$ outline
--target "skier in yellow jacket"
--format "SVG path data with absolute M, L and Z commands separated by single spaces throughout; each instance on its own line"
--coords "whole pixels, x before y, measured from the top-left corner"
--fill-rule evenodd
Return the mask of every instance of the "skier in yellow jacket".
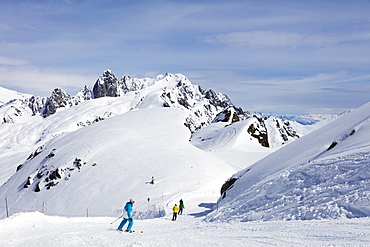
M 178 212 L 179 212 L 179 208 L 176 203 L 175 206 L 173 208 L 173 216 L 172 221 L 176 221 Z

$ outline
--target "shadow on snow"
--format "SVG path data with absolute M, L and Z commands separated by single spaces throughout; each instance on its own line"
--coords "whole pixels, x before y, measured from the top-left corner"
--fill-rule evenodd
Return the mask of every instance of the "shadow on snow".
M 199 207 L 204 208 L 205 208 L 205 210 L 201 212 L 198 213 L 188 214 L 197 218 L 203 217 L 207 215 L 213 211 L 215 207 L 216 203 L 202 203 L 198 205 Z

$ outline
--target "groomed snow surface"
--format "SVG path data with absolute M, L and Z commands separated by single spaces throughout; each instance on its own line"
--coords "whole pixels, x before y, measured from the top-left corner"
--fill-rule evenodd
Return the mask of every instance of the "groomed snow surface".
M 195 215 L 180 215 L 175 222 L 171 221 L 170 216 L 147 220 L 135 220 L 134 225 L 134 233 L 119 232 L 115 230 L 121 220 L 112 223 L 116 218 L 103 217 L 68 218 L 53 216 L 47 216 L 37 212 L 17 214 L 0 221 L 0 246 L 69 246 L 111 246 L 237 246 L 370 246 L 370 218 L 364 218 L 332 220 L 252 222 L 226 223 L 206 223 Z

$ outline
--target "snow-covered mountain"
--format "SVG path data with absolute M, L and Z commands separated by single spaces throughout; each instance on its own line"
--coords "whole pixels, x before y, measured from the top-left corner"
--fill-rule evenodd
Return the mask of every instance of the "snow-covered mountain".
M 137 79 L 126 76 L 119 79 L 110 70 L 106 70 L 98 79 L 91 90 L 86 86 L 73 97 L 61 89 L 55 89 L 49 97 L 45 98 L 12 92 L 1 100 L 0 114 L 4 120 L 0 126 L 2 141 L 0 147 L 0 157 L 2 161 L 0 179 L 0 198 L 7 198 L 12 208 L 18 208 L 26 210 L 39 210 L 42 205 L 56 214 L 78 215 L 88 209 L 95 215 L 114 215 L 126 199 L 133 197 L 143 206 L 137 208 L 137 214 L 150 214 L 142 217 L 155 217 L 163 214 L 164 205 L 178 196 L 197 191 L 217 194 L 223 182 L 235 172 L 246 167 L 275 150 L 303 135 L 307 128 L 296 123 L 274 117 L 267 118 L 256 114 L 250 114 L 239 107 L 235 107 L 227 96 L 192 84 L 184 75 L 175 74 L 160 75 L 153 79 Z M 158 181 L 155 186 L 150 186 L 147 182 L 153 175 Z M 148 197 L 152 205 L 151 211 L 146 208 Z M 0 217 L 4 217 L 5 213 L 1 212 Z
M 267 117 L 274 116 L 280 118 L 286 119 L 292 121 L 297 122 L 304 125 L 311 125 L 317 123 L 321 121 L 333 121 L 336 117 L 337 119 L 338 115 L 320 114 L 316 114 L 296 115 L 280 115 L 262 114 L 265 116 L 269 116 Z M 340 115 L 342 115 L 346 113 L 345 111 L 344 113 Z
M 0 115 L 2 118 L 2 123 L 19 123 L 30 122 L 29 118 L 40 115 L 45 118 L 50 116 L 60 111 L 76 106 L 83 102 L 103 97 L 113 97 L 132 96 L 127 100 L 131 101 L 132 108 L 144 108 L 156 101 L 158 106 L 179 108 L 187 111 L 186 123 L 187 127 L 193 132 L 203 127 L 208 125 L 213 121 L 219 121 L 228 122 L 223 118 L 228 117 L 229 113 L 233 114 L 232 122 L 234 122 L 254 117 L 258 122 L 251 130 L 252 134 L 259 139 L 262 145 L 267 147 L 275 145 L 273 143 L 269 144 L 266 138 L 267 125 L 264 120 L 270 119 L 281 134 L 282 141 L 280 144 L 284 143 L 290 140 L 296 139 L 299 135 L 293 128 L 289 127 L 289 121 L 276 117 L 267 117 L 257 114 L 251 114 L 245 111 L 240 107 L 236 107 L 226 95 L 222 93 L 216 93 L 212 89 L 206 90 L 199 86 L 192 84 L 184 75 L 167 73 L 166 75 L 160 75 L 153 79 L 147 78 L 142 79 L 132 78 L 127 75 L 121 78 L 117 78 L 111 70 L 107 70 L 98 78 L 91 91 L 87 85 L 74 96 L 71 96 L 62 89 L 58 88 L 54 89 L 50 97 L 44 98 L 33 95 L 24 95 L 13 92 L 10 94 L 18 97 L 1 97 L 6 94 L 5 89 L 0 89 Z
M 41 97 L 27 94 L 18 93 L 18 92 L 0 87 L 0 108 L 1 124 L 7 123 L 26 122 L 30 121 L 30 117 L 34 116 L 39 113 L 39 112 L 43 107 L 45 103 L 46 99 Z
M 242 221 L 265 220 L 287 220 L 298 219 L 302 220 L 332 218 L 346 218 L 370 216 L 370 194 L 369 190 L 370 182 L 370 102 L 356 110 L 339 118 L 333 122 L 285 146 L 249 167 L 233 175 L 222 187 L 222 196 L 219 201 L 219 209 L 208 216 L 208 221 Z
M 258 140 L 261 146 L 266 147 L 280 146 L 299 137 L 304 135 L 309 127 L 275 117 L 266 118 L 256 114 L 250 114 L 239 107 L 235 107 L 226 95 L 202 88 L 191 83 L 183 74 L 172 74 L 160 75 L 152 79 L 147 78 L 141 79 L 132 78 L 128 76 L 117 78 L 112 71 L 107 70 L 97 79 L 91 91 L 87 85 L 74 96 L 71 96 L 62 89 L 56 88 L 49 97 L 21 94 L 0 87 L 0 113 L 2 124 L 0 129 L 3 141 L 0 147 L 3 158 L 8 160 L 9 154 L 17 159 L 13 162 L 9 160 L 4 170 L 11 169 L 11 171 L 22 162 L 19 157 L 26 158 L 32 152 L 59 134 L 72 131 L 77 129 L 103 120 L 107 118 L 125 113 L 132 109 L 144 109 L 152 107 L 171 107 L 183 110 L 187 114 L 184 123 L 193 134 L 211 123 L 221 122 L 229 125 L 239 121 L 247 120 L 252 123 L 248 126 L 248 132 L 245 136 Z M 4 183 L 3 178 L 9 177 L 7 172 L 0 176 L 0 184 Z M 63 112 L 71 108 L 75 108 L 73 115 Z M 28 134 L 31 129 L 33 134 Z M 22 155 L 17 154 L 22 151 Z
M 44 202 L 48 211 L 64 215 L 82 215 L 88 208 L 91 215 L 116 215 L 124 202 L 130 198 L 134 198 L 138 203 L 137 211 L 147 212 L 147 198 L 151 198 L 151 202 L 154 207 L 150 213 L 153 217 L 162 215 L 163 204 L 177 195 L 197 190 L 208 184 L 224 180 L 234 172 L 227 164 L 209 155 L 194 147 L 188 142 L 190 133 L 183 123 L 185 116 L 181 110 L 173 108 L 155 108 L 150 109 L 134 110 L 72 132 L 61 134 L 34 151 L 22 165 L 18 167 L 17 172 L 4 184 L 0 188 L 0 194 L 1 198 L 7 198 L 13 208 L 22 208 L 28 210 L 39 210 Z M 154 186 L 149 183 L 153 175 L 157 181 Z M 65 111 L 74 116 L 73 107 Z
M 13 246 L 26 246 L 141 245 L 188 246 L 242 245 L 246 242 L 255 246 L 276 245 L 288 246 L 307 245 L 365 245 L 369 243 L 370 195 L 368 190 L 370 182 L 370 103 L 323 126 L 319 123 L 308 126 L 277 117 L 249 113 L 233 105 L 227 96 L 193 85 L 182 75 L 167 74 L 153 79 L 116 78 L 108 69 L 97 81 L 91 91 L 87 85 L 72 98 L 63 89 L 55 89 L 50 97 L 43 98 L 0 88 L 0 113 L 3 120 L 0 129 L 1 140 L 0 145 L 0 198 L 5 199 L 8 210 L 0 210 L 0 245 Z M 146 233 L 125 234 L 114 231 L 119 223 L 118 216 L 122 215 L 122 207 L 131 197 L 136 201 L 134 209 L 135 229 Z M 170 221 L 171 207 L 181 199 L 185 200 L 185 214 L 179 217 L 178 223 Z M 363 217 L 368 218 L 312 221 L 306 222 L 289 220 L 329 219 Z M 155 177 L 154 185 L 150 184 L 151 176 Z M 208 223 L 201 222 L 205 216 Z M 9 212 L 10 217 L 3 220 Z
M 77 105 L 82 102 L 103 97 L 112 97 L 131 96 L 130 100 L 133 108 L 144 108 L 156 101 L 157 106 L 174 107 L 187 110 L 188 114 L 186 121 L 188 127 L 192 132 L 209 124 L 218 113 L 230 107 L 234 107 L 232 103 L 227 96 L 221 93 L 217 93 L 212 90 L 206 90 L 198 86 L 192 84 L 184 75 L 178 74 L 172 74 L 160 75 L 153 79 L 146 78 L 142 79 L 138 79 L 125 76 L 120 79 L 116 77 L 111 70 L 107 70 L 98 78 L 91 91 L 87 85 L 82 90 L 72 97 L 62 89 L 58 88 L 54 89 L 50 97 L 44 98 L 36 96 L 27 97 L 23 95 L 13 100 L 6 99 L 5 103 L 2 104 L 0 113 L 4 123 L 29 122 L 24 116 L 32 117 L 38 113 L 45 118 L 54 114 L 58 111 L 64 110 Z M 235 109 L 242 115 L 245 114 L 241 108 Z

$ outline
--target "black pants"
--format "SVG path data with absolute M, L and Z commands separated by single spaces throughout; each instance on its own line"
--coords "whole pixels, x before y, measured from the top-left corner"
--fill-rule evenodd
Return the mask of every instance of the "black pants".
M 174 211 L 172 220 L 175 221 L 177 218 L 177 212 L 176 214 Z

